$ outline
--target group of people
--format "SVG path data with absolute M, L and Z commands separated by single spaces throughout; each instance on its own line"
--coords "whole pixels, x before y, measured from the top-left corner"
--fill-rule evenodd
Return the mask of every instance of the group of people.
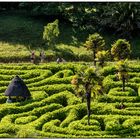
M 46 52 L 42 51 L 40 53 L 40 62 L 44 62 L 45 58 L 45 53 Z M 32 51 L 31 53 L 31 57 L 30 58 L 32 63 L 35 63 L 35 57 L 36 59 L 35 55 L 35 51 Z
M 43 63 L 46 57 L 45 52 L 42 50 L 40 53 L 40 62 Z M 30 56 L 31 63 L 35 63 L 36 56 L 35 55 L 35 51 L 33 51 L 35 50 L 31 51 L 31 58 Z M 59 57 L 58 57 L 56 61 L 58 64 L 62 62 L 66 62 L 65 61 L 63 58 Z

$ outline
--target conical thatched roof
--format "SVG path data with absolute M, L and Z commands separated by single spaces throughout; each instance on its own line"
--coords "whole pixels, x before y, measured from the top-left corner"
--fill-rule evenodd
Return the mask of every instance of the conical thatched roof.
M 24 82 L 19 76 L 15 76 L 12 80 L 10 84 L 9 84 L 7 89 L 6 90 L 4 94 L 6 96 L 18 96 L 27 97 L 31 96 L 31 95 L 27 87 Z

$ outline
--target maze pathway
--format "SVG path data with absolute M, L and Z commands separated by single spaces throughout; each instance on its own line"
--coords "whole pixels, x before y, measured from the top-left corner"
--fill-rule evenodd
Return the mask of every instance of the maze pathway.
M 131 137 L 136 138 L 140 138 L 140 99 L 139 95 L 140 75 L 140 69 L 130 71 L 130 77 L 127 83 L 126 88 L 126 92 L 121 92 L 121 82 L 118 81 L 115 76 L 115 73 L 107 72 L 109 73 L 105 75 L 103 72 L 104 78 L 104 88 L 106 88 L 106 94 L 99 97 L 91 104 L 91 126 L 87 125 L 86 103 L 81 103 L 80 99 L 74 95 L 74 91 L 71 82 L 72 76 L 74 75 L 73 70 L 81 66 L 83 64 L 74 64 L 70 63 L 57 65 L 58 64 L 54 63 L 50 64 L 35 65 L 27 64 L 0 64 L 0 137 L 2 138 L 6 137 L 7 138 L 129 138 Z M 15 75 L 19 75 L 25 82 L 31 92 L 32 98 L 24 102 L 10 103 L 6 103 L 6 98 L 3 94 L 11 80 Z M 119 108 L 122 101 L 126 108 L 121 109 Z

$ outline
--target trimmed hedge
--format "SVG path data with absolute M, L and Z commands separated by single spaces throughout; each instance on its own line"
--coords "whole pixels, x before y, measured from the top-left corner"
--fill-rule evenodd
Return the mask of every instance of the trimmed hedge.
M 111 90 L 109 91 L 108 95 L 119 96 L 137 96 L 137 94 L 134 89 L 133 89 L 129 87 L 125 87 L 125 90 L 127 91 L 123 92 L 122 89 L 123 88 L 118 87 L 116 88 L 109 89 Z
M 26 124 L 33 121 L 37 119 L 37 116 L 28 116 L 26 117 L 22 117 L 18 118 L 15 120 L 15 124 Z

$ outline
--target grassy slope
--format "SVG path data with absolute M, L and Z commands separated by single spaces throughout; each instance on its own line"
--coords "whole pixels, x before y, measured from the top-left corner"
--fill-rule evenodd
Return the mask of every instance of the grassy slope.
M 33 18 L 29 17 L 23 13 L 13 13 L 7 12 L 9 13 L 1 13 L 0 16 L 0 61 L 5 62 L 3 61 L 8 61 L 17 59 L 17 57 L 19 61 L 21 57 L 24 62 L 24 60 L 28 60 L 30 56 L 29 48 L 37 50 L 36 51 L 36 53 L 39 57 L 39 51 L 41 50 L 43 41 L 42 38 L 43 27 L 48 23 L 46 22 L 51 22 L 50 19 L 41 19 Z M 55 60 L 59 55 L 64 57 L 67 60 L 91 60 L 92 58 L 91 53 L 81 46 L 81 45 L 86 38 L 88 34 L 89 33 L 79 32 L 78 29 L 75 32 L 71 27 L 71 26 L 65 23 L 61 23 L 59 24 L 60 30 L 60 35 L 57 41 L 57 44 L 55 49 L 54 50 L 46 48 L 44 48 L 49 59 Z M 140 53 L 139 44 L 139 39 L 137 38 L 138 39 L 134 39 L 132 43 L 133 47 L 133 52 L 132 56 L 136 58 L 138 57 Z M 107 47 L 110 48 L 115 39 L 115 38 L 116 37 L 105 34 L 103 34 L 107 44 Z

